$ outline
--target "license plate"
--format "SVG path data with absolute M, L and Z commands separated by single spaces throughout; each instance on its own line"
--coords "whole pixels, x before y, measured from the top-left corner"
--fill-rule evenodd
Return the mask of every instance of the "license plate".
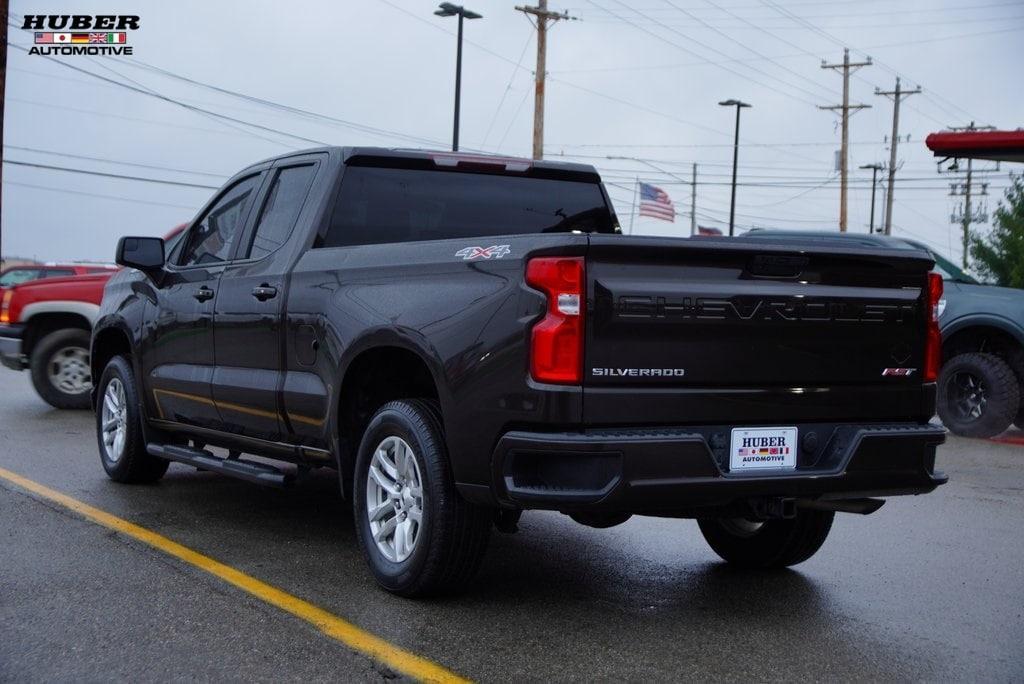
M 730 471 L 735 472 L 770 469 L 792 469 L 796 468 L 797 438 L 798 430 L 794 427 L 759 427 L 757 428 L 733 428 L 731 432 Z

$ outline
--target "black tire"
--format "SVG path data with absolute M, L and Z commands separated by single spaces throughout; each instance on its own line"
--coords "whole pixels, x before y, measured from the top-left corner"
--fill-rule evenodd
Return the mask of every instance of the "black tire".
M 944 425 L 955 434 L 968 437 L 988 438 L 1004 432 L 1018 416 L 1020 405 L 1020 389 L 1017 377 L 1007 362 L 998 356 L 985 353 L 971 352 L 955 356 L 945 363 L 940 373 L 938 384 L 937 411 Z
M 1014 425 L 1020 430 L 1024 430 L 1024 372 L 1016 373 L 1018 383 L 1019 405 L 1017 413 L 1014 419 Z
M 147 452 L 142 427 L 141 405 L 131 363 L 124 356 L 115 356 L 108 363 L 101 376 L 97 394 L 96 419 L 98 447 L 103 467 L 110 479 L 122 483 L 150 483 L 158 481 L 165 473 L 169 465 L 167 460 L 154 457 Z M 123 446 L 119 450 L 119 455 L 115 459 L 105 443 L 104 420 L 104 408 L 108 389 L 115 380 L 123 389 L 123 421 L 124 431 Z
M 727 562 L 743 567 L 764 569 L 785 567 L 798 564 L 808 559 L 818 551 L 829 534 L 835 514 L 831 511 L 799 509 L 795 518 L 767 520 L 758 524 L 741 519 L 701 519 L 697 522 L 704 537 L 714 551 Z
M 88 359 L 90 343 L 90 335 L 88 331 L 72 328 L 55 331 L 42 338 L 34 347 L 30 357 L 30 373 L 34 387 L 42 399 L 57 409 L 87 409 L 91 407 L 90 391 L 92 387 Z M 77 384 L 81 382 L 82 390 L 74 392 L 59 388 L 51 379 L 51 368 L 62 363 L 67 367 L 71 380 Z M 81 363 L 81 356 L 84 351 L 84 364 Z
M 358 541 L 375 579 L 385 590 L 402 596 L 418 597 L 451 592 L 462 588 L 478 570 L 488 542 L 494 511 L 466 502 L 456 490 L 448 461 L 440 414 L 435 402 L 424 400 L 401 400 L 387 403 L 375 413 L 365 431 L 358 451 L 353 484 L 353 507 Z M 398 561 L 389 558 L 379 547 L 371 532 L 367 496 L 370 466 L 378 447 L 391 438 L 403 440 L 411 448 L 422 490 L 419 524 L 408 557 Z M 390 513 L 377 524 L 384 525 L 393 522 Z M 394 519 L 401 517 L 394 508 Z M 397 535 L 393 535 L 393 542 L 397 545 Z

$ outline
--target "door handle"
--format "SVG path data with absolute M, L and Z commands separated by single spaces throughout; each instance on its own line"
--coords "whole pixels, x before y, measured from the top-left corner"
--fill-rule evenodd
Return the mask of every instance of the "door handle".
M 252 290 L 252 295 L 261 302 L 276 297 L 277 293 L 277 288 L 264 284 L 256 287 Z
M 193 295 L 195 299 L 201 302 L 204 302 L 213 298 L 215 294 L 213 290 L 205 286 L 201 286 Z

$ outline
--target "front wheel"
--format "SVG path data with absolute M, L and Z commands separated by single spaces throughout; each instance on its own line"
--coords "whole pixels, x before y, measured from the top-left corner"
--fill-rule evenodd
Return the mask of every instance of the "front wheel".
M 727 562 L 744 567 L 755 568 L 780 568 L 798 564 L 810 558 L 820 549 L 828 535 L 834 519 L 834 512 L 805 509 L 799 509 L 795 518 L 755 521 L 744 518 L 718 518 L 702 519 L 698 521 L 701 532 L 713 550 Z
M 359 543 L 376 581 L 388 591 L 407 597 L 423 596 L 455 590 L 465 584 L 478 569 L 488 541 L 493 516 L 488 510 L 465 501 L 456 491 L 448 462 L 440 417 L 435 403 L 423 400 L 402 400 L 388 403 L 376 412 L 364 433 L 356 463 L 353 492 L 354 515 Z
M 157 481 L 163 476 L 169 465 L 168 461 L 148 454 L 142 430 L 140 402 L 136 387 L 134 373 L 130 362 L 124 356 L 114 356 L 107 365 L 102 374 L 98 388 L 96 412 L 97 438 L 103 468 L 112 480 L 123 483 L 148 483 Z

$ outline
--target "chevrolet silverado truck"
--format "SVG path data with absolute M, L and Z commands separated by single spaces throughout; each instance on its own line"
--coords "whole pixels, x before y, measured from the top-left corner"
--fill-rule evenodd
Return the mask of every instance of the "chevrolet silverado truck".
M 27 267 L 15 267 L 4 273 L 11 276 L 0 289 L 0 363 L 13 371 L 29 370 L 34 388 L 41 398 L 57 409 L 90 409 L 92 382 L 89 360 L 90 330 L 98 312 L 106 282 L 117 270 L 115 266 L 78 264 L 63 266 L 42 265 Z M 178 226 L 163 238 L 171 242 L 185 226 Z
M 123 237 L 116 258 L 126 269 L 109 280 L 93 333 L 91 358 L 98 447 L 105 472 L 116 482 L 155 482 L 172 461 L 265 485 L 286 486 L 315 468 L 334 468 L 353 513 L 359 543 L 377 583 L 399 595 L 418 596 L 462 588 L 478 568 L 492 529 L 512 532 L 523 509 L 557 510 L 588 526 L 609 527 L 639 515 L 696 519 L 711 548 L 727 561 L 759 569 L 793 565 L 811 557 L 826 540 L 836 512 L 871 513 L 889 496 L 928 493 L 947 480 L 934 466 L 944 429 L 931 424 L 941 347 L 936 312 L 943 286 L 928 255 L 919 251 L 709 238 L 690 240 L 623 235 L 600 177 L 591 166 L 449 153 L 355 147 L 308 150 L 257 163 L 236 175 L 204 207 L 172 250 L 156 238 Z
M 944 292 L 938 309 L 943 352 L 942 365 L 937 384 L 937 412 L 943 423 L 954 434 L 970 437 L 992 437 L 1004 432 L 1013 424 L 1024 430 L 1024 290 L 983 284 L 924 244 L 909 238 L 880 235 L 770 229 L 753 229 L 745 235 L 753 238 L 811 240 L 821 243 L 843 242 L 928 252 L 935 262 L 933 270 L 944 280 Z

